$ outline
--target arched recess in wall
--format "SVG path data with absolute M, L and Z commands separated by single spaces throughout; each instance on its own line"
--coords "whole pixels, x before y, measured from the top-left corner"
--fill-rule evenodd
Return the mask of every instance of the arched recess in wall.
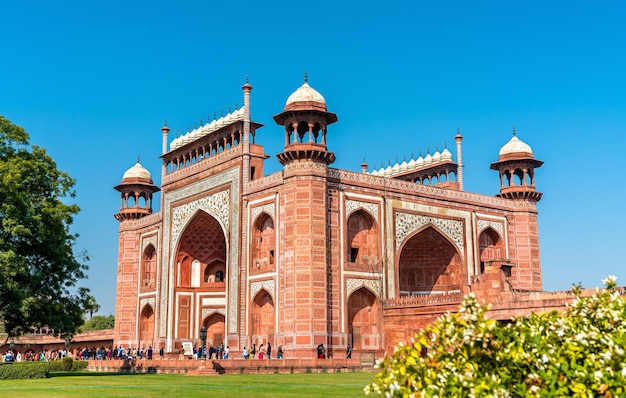
M 379 240 L 376 223 L 373 217 L 367 212 L 362 209 L 359 209 L 348 216 L 347 225 L 348 238 L 347 253 L 348 262 L 367 266 L 368 271 L 375 271 L 379 272 L 381 268 L 379 245 Z
M 141 283 L 141 290 L 144 291 L 154 290 L 156 287 L 156 265 L 157 259 L 155 247 L 150 243 L 144 250 L 142 255 L 141 266 L 141 275 L 140 279 Z
M 219 271 L 226 274 L 226 239 L 221 226 L 215 218 L 203 211 L 198 211 L 189 222 L 181 235 L 175 258 L 177 267 L 176 278 L 176 287 L 200 287 L 204 282 L 207 275 L 214 275 Z
M 275 322 L 275 308 L 273 300 L 270 294 L 262 288 L 256 295 L 250 306 L 250 334 L 252 338 L 251 343 L 257 344 L 257 348 L 261 344 L 267 344 L 268 341 L 274 346 Z
M 433 225 L 428 225 L 405 241 L 401 248 L 397 270 L 397 290 L 400 296 L 406 296 L 436 293 L 459 292 L 461 288 L 462 275 L 461 270 L 462 261 L 458 252 L 453 244 L 438 230 Z
M 481 275 L 483 273 L 486 264 L 489 260 L 504 259 L 504 249 L 503 240 L 495 230 L 489 227 L 480 233 L 478 241 L 479 241 L 480 271 Z
M 147 346 L 146 344 L 152 345 L 152 341 L 154 340 L 154 311 L 151 305 L 147 305 L 142 309 L 140 317 L 139 334 L 139 339 L 142 343 L 142 344 Z
M 381 330 L 379 317 L 380 305 L 375 295 L 368 288 L 362 287 L 350 295 L 348 302 L 348 331 L 349 339 L 348 343 L 355 349 L 376 349 L 380 348 L 381 341 L 380 334 Z
M 212 216 L 204 211 L 200 210 L 188 222 L 181 234 L 175 256 L 176 267 L 174 297 L 176 297 L 176 306 L 175 313 L 177 317 L 176 329 L 178 338 L 189 338 L 196 334 L 196 330 L 191 330 L 191 319 L 196 310 L 197 303 L 193 298 L 194 293 L 205 291 L 209 285 L 211 292 L 225 292 L 227 286 L 224 282 L 211 285 L 204 282 L 203 278 L 208 267 L 215 274 L 218 270 L 226 274 L 226 238 L 220 223 Z M 218 268 L 221 264 L 222 268 Z
M 276 261 L 275 257 L 276 251 L 276 237 L 273 219 L 267 213 L 262 213 L 254 222 L 252 230 L 252 244 L 251 251 L 250 274 L 255 274 L 275 271 L 276 267 Z
M 207 346 L 211 345 L 215 347 L 220 344 L 224 343 L 225 333 L 225 318 L 223 314 L 217 313 L 213 313 L 204 320 L 203 324 L 207 329 Z

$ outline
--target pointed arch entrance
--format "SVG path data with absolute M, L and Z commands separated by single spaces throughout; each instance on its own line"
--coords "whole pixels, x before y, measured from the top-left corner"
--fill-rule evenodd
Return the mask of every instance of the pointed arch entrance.
M 146 305 L 141 312 L 140 318 L 139 333 L 139 339 L 143 344 L 147 344 L 152 345 L 152 341 L 154 340 L 154 311 L 150 305 Z
M 220 223 L 211 215 L 203 211 L 198 211 L 188 223 L 181 235 L 175 257 L 175 273 L 174 278 L 176 309 L 176 334 L 178 339 L 188 339 L 196 335 L 197 321 L 192 322 L 192 316 L 197 310 L 197 294 L 208 292 L 226 292 L 226 279 L 228 278 L 226 266 L 226 238 Z
M 461 271 L 462 261 L 454 245 L 449 241 L 437 230 L 430 225 L 407 240 L 401 249 L 398 266 L 397 290 L 400 296 L 407 296 L 436 293 L 460 292 L 462 278 Z
M 207 346 L 210 344 L 215 347 L 223 343 L 225 335 L 225 318 L 223 314 L 218 313 L 214 313 L 205 319 L 203 324 L 207 329 Z
M 378 244 L 378 234 L 375 220 L 370 214 L 363 210 L 359 209 L 350 215 L 347 222 L 348 238 L 348 251 L 347 256 L 349 263 L 365 265 L 371 270 L 379 271 L 380 266 Z
M 381 330 L 379 317 L 380 306 L 376 296 L 369 290 L 363 287 L 351 294 L 348 303 L 348 333 L 350 337 L 348 342 L 354 349 L 376 349 L 380 347 L 381 340 L 380 335 Z
M 255 297 L 251 305 L 250 322 L 250 334 L 252 338 L 252 343 L 256 343 L 257 345 L 269 343 L 274 344 L 275 322 L 275 308 L 273 300 L 271 296 L 267 291 L 262 289 Z
M 276 248 L 275 237 L 275 229 L 273 219 L 268 215 L 264 213 L 255 221 L 252 231 L 252 242 L 251 253 L 250 274 L 258 274 L 266 272 L 271 272 L 275 271 L 275 252 Z
M 498 234 L 498 233 L 491 228 L 487 228 L 479 234 L 479 240 L 480 274 L 484 273 L 486 263 L 492 260 L 504 259 L 504 254 L 503 241 Z

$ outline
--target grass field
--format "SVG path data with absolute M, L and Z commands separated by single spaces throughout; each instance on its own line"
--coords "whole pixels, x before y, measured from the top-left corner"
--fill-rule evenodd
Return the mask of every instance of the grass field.
M 374 373 L 338 373 L 304 374 L 234 375 L 199 377 L 180 375 L 152 374 L 120 374 L 84 372 L 70 375 L 64 374 L 53 374 L 50 379 L 27 380 L 0 380 L 1 397 L 89 397 L 93 398 L 108 397 L 179 397 L 201 396 L 234 398 L 239 397 L 259 398 L 270 397 L 364 397 L 363 388 L 374 378 Z

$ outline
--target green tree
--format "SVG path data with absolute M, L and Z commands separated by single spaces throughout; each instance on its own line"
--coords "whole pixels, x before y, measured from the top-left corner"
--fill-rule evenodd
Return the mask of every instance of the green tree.
M 83 304 L 84 312 L 85 313 L 90 315 L 90 321 L 92 318 L 94 313 L 98 312 L 100 308 L 100 306 L 97 302 L 94 296 L 90 295 L 88 295 L 85 299 Z
M 113 315 L 103 316 L 99 316 L 97 315 L 92 318 L 84 323 L 79 329 L 80 332 L 92 331 L 97 330 L 105 330 L 114 328 L 114 321 L 115 319 Z
M 75 198 L 74 181 L 67 173 L 58 170 L 56 164 L 43 148 L 30 144 L 29 136 L 25 130 L 0 115 L 0 322 L 4 324 L 9 337 L 17 336 L 29 330 L 31 326 L 39 327 L 45 324 L 63 336 L 73 334 L 83 322 L 83 300 L 88 294 L 88 289 L 76 287 L 78 280 L 85 278 L 87 256 L 83 253 L 76 256 L 73 249 L 77 235 L 70 233 L 70 226 L 79 209 L 76 204 L 66 204 L 62 201 Z
M 410 345 L 400 344 L 391 357 L 387 357 L 377 364 L 382 370 L 364 391 L 388 397 L 517 397 L 613 397 L 626 396 L 626 290 L 616 288 L 616 277 L 608 277 L 604 282 L 607 288 L 590 297 L 583 296 L 580 287 L 575 287 L 572 292 L 576 301 L 563 313 L 555 312 L 519 318 L 509 325 L 501 326 L 495 321 L 486 319 L 484 310 L 471 295 L 465 299 L 458 313 L 446 315 L 418 334 Z

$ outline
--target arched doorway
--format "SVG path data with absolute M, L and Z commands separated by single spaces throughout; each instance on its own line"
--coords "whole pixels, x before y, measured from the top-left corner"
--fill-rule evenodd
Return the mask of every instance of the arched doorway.
M 250 334 L 252 337 L 252 343 L 256 343 L 257 345 L 264 344 L 268 342 L 274 344 L 275 322 L 275 309 L 272 297 L 270 295 L 267 291 L 261 290 L 255 297 L 252 303 L 251 308 Z
M 154 311 L 150 305 L 146 305 L 141 312 L 140 321 L 139 340 L 144 344 L 152 345 L 152 341 L 154 340 Z
M 348 333 L 351 337 L 351 341 L 349 341 L 353 348 L 358 349 L 379 349 L 381 341 L 380 336 L 381 329 L 379 323 L 379 304 L 374 293 L 363 287 L 351 294 L 348 303 Z
M 491 228 L 487 228 L 479 234 L 479 240 L 480 274 L 484 273 L 485 265 L 489 260 L 495 260 L 504 258 L 502 245 L 502 241 L 496 231 Z
M 362 209 L 356 211 L 349 216 L 347 224 L 348 236 L 348 251 L 347 255 L 349 263 L 361 264 L 366 265 L 372 270 L 379 270 L 380 264 L 379 260 L 378 241 L 378 236 L 375 221 L 371 215 Z
M 226 288 L 225 278 L 226 266 L 226 239 L 221 226 L 215 218 L 203 211 L 198 211 L 189 222 L 181 235 L 179 244 L 176 253 L 175 293 L 176 301 L 176 333 L 178 339 L 189 339 L 197 333 L 191 330 L 192 322 L 192 316 L 195 312 L 195 306 L 197 302 L 195 295 L 210 286 L 211 292 L 225 292 Z M 219 270 L 221 279 L 219 283 L 209 276 L 216 275 Z M 223 340 L 223 330 L 221 334 Z
M 223 343 L 225 335 L 225 318 L 222 314 L 214 313 L 205 320 L 204 325 L 207 329 L 207 347 L 209 344 L 215 347 Z
M 251 262 L 250 265 L 250 274 L 256 274 L 266 272 L 270 272 L 275 270 L 275 234 L 274 223 L 271 217 L 266 214 L 262 214 L 254 224 L 252 235 Z
M 459 292 L 461 287 L 461 259 L 455 247 L 438 230 L 429 226 L 407 240 L 401 250 L 398 265 L 398 287 L 399 296 L 406 296 L 436 293 Z
M 156 289 L 156 259 L 157 259 L 155 247 L 150 243 L 145 249 L 142 254 L 141 271 L 141 285 L 140 287 L 141 291 L 148 291 Z

